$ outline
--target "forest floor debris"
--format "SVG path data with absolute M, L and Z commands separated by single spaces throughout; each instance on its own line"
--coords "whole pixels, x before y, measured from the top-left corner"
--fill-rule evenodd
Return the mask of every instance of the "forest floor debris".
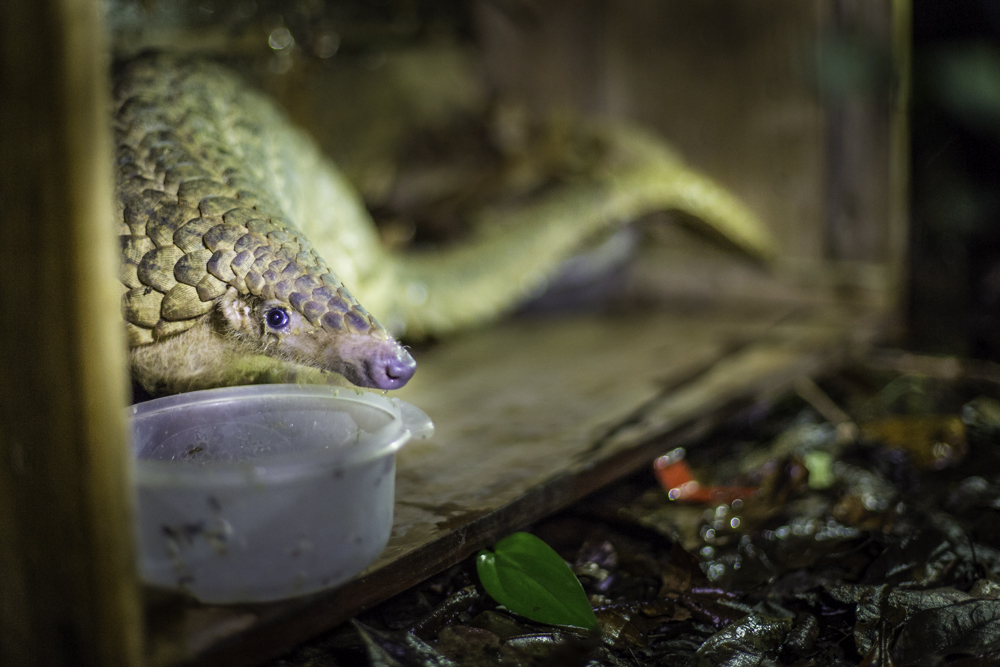
M 1000 385 L 990 373 L 927 374 L 901 356 L 895 362 L 853 367 L 815 383 L 806 379 L 766 410 L 752 408 L 689 450 L 665 452 L 651 471 L 636 475 L 528 528 L 565 558 L 583 585 L 600 623 L 600 635 L 532 622 L 497 605 L 479 585 L 473 557 L 272 663 L 271 667 L 455 665 L 672 665 L 743 667 L 773 665 L 801 667 L 954 665 L 976 667 L 1000 664 Z

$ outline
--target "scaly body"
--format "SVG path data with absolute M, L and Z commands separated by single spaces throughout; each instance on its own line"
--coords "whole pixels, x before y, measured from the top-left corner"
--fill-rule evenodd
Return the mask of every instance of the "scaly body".
M 687 168 L 661 143 L 625 129 L 596 129 L 620 155 L 621 167 L 586 185 L 586 192 L 554 197 L 517 211 L 515 219 L 496 225 L 460 248 L 430 255 L 402 256 L 386 252 L 358 195 L 305 134 L 293 127 L 270 100 L 246 86 L 236 75 L 214 64 L 152 55 L 127 64 L 116 78 L 115 105 L 117 208 L 122 255 L 123 313 L 127 328 L 133 377 L 149 391 L 159 393 L 252 382 L 327 382 L 336 374 L 358 385 L 390 389 L 403 385 L 413 373 L 414 361 L 369 311 L 409 334 L 440 333 L 486 320 L 513 306 L 595 233 L 653 210 L 677 207 L 701 218 L 744 247 L 764 255 L 771 250 L 769 237 L 753 216 L 725 191 Z

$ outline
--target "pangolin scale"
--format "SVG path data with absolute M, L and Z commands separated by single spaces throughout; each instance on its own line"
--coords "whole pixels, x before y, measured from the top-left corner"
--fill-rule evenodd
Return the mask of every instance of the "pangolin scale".
M 594 234 L 651 211 L 675 207 L 696 215 L 751 252 L 769 254 L 772 241 L 753 214 L 723 189 L 685 166 L 662 142 L 620 126 L 592 129 L 619 153 L 619 167 L 586 184 L 586 191 L 565 193 L 519 210 L 510 220 L 479 226 L 485 231 L 461 247 L 437 253 L 407 256 L 390 253 L 381 246 L 372 222 L 354 190 L 305 133 L 294 127 L 274 103 L 222 66 L 193 59 L 152 54 L 125 64 L 116 75 L 113 118 L 116 148 L 117 213 L 121 254 L 122 310 L 127 331 L 133 377 L 151 393 L 168 393 L 212 386 L 272 381 L 329 382 L 341 376 L 358 385 L 392 389 L 405 383 L 413 372 L 413 360 L 369 311 L 377 313 L 394 331 L 417 335 L 445 332 L 492 318 L 518 302 Z

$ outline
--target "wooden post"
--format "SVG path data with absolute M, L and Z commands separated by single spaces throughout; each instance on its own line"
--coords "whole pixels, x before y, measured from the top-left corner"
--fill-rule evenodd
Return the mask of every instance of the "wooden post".
M 142 663 L 142 622 L 132 542 L 130 462 L 123 412 L 126 389 L 113 223 L 107 51 L 97 0 L 5 0 L 0 6 L 0 309 L 4 321 L 0 328 L 0 665 L 134 666 Z
M 897 313 L 906 313 L 908 306 L 906 300 L 908 275 L 910 200 L 910 126 L 909 122 L 912 70 L 912 0 L 893 0 L 892 41 L 895 65 L 892 101 L 890 160 L 890 207 L 889 232 L 891 254 L 888 260 L 893 283 L 894 306 Z
M 826 164 L 826 257 L 833 260 L 876 263 L 886 263 L 891 251 L 889 246 L 890 186 L 891 157 L 889 153 L 892 141 L 888 92 L 878 86 L 887 84 L 867 84 L 873 87 L 832 91 L 826 105 L 827 129 Z M 828 37 L 844 41 L 843 47 L 865 49 L 865 43 L 891 46 L 894 0 L 831 0 L 827 25 Z M 888 47 L 886 53 L 871 52 L 868 57 L 889 56 Z M 879 64 L 873 60 L 866 65 L 875 69 Z M 864 86 L 864 82 L 856 81 L 854 85 Z

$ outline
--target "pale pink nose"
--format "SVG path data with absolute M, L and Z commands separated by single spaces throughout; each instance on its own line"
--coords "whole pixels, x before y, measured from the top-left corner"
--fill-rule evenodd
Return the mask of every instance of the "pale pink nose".
M 416 362 L 409 352 L 397 343 L 393 349 L 387 346 L 370 360 L 369 373 L 373 387 L 385 390 L 396 389 L 405 385 L 415 373 L 416 367 Z
M 416 362 L 406 349 L 391 338 L 378 338 L 374 336 L 357 337 L 346 349 L 350 352 L 341 359 L 342 365 L 335 369 L 357 386 L 387 390 L 398 389 L 406 384 L 414 374 L 416 369 Z

